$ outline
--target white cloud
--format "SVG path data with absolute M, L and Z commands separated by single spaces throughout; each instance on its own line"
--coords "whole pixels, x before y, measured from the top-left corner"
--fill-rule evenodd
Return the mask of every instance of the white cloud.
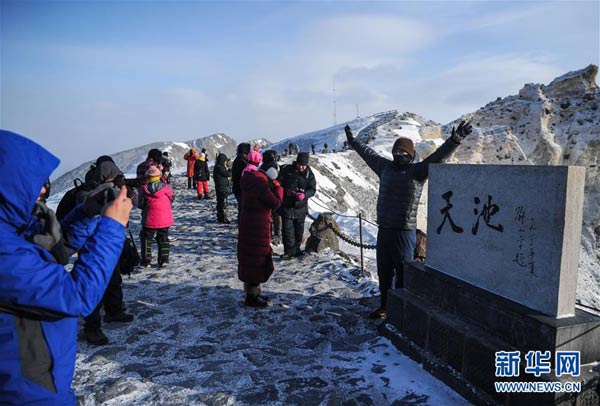
M 376 15 L 355 15 L 351 16 L 342 16 L 325 19 L 310 25 L 303 39 L 309 48 L 325 52 L 347 53 L 351 55 L 368 54 L 374 54 L 379 56 L 387 54 L 405 54 L 427 46 L 432 42 L 435 36 L 432 28 L 420 21 L 398 16 Z

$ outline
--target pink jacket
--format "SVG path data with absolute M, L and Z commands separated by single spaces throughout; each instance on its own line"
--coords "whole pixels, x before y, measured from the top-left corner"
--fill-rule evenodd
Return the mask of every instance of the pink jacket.
M 142 186 L 141 190 L 142 198 L 140 204 L 142 211 L 142 226 L 154 229 L 164 228 L 172 226 L 174 223 L 171 204 L 174 198 L 173 192 L 170 186 L 161 182 L 155 182 Z

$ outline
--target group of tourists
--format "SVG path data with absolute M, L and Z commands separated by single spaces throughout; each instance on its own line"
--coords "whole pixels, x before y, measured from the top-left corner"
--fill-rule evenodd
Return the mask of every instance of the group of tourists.
M 66 193 L 55 213 L 44 204 L 50 190 L 49 178 L 60 160 L 30 139 L 8 131 L 0 131 L 0 171 L 11 174 L 0 183 L 0 297 L 0 404 L 75 404 L 76 399 L 71 386 L 75 365 L 78 317 L 84 317 L 83 338 L 91 344 L 104 344 L 109 341 L 100 328 L 100 309 L 104 306 L 105 322 L 131 322 L 134 316 L 127 313 L 122 290 L 122 268 L 131 264 L 123 259 L 130 242 L 127 238 L 130 211 L 135 205 L 142 210 L 141 232 L 141 266 L 151 266 L 153 239 L 158 244 L 157 265 L 162 268 L 169 263 L 169 228 L 174 224 L 172 209 L 174 194 L 169 182 L 172 163 L 167 153 L 153 148 L 138 166 L 136 179 L 127 179 L 110 156 L 99 156 L 81 183 Z M 301 246 L 309 199 L 316 193 L 316 179 L 310 167 L 309 153 L 299 151 L 291 164 L 279 167 L 277 152 L 270 150 L 263 153 L 246 143 L 240 143 L 233 163 L 222 153 L 217 156 L 213 171 L 217 201 L 217 222 L 229 224 L 223 206 L 231 189 L 238 203 L 238 276 L 244 285 L 246 307 L 267 307 L 270 300 L 260 290 L 274 271 L 271 242 L 281 235 L 284 248 L 283 260 L 302 257 Z M 380 178 L 377 212 L 379 228 L 377 239 L 377 264 L 382 303 L 368 316 L 385 319 L 388 288 L 403 286 L 404 264 L 413 260 L 417 210 L 423 184 L 428 176 L 428 164 L 444 161 L 472 131 L 469 122 L 462 122 L 447 141 L 423 161 L 419 161 L 413 142 L 407 138 L 399 138 L 392 147 L 393 161 L 381 156 L 354 137 L 350 127 L 345 128 L 348 143 Z M 205 149 L 198 154 L 193 147 L 186 153 L 188 189 L 195 188 L 198 198 L 206 198 L 210 176 Z M 69 271 L 64 266 L 70 262 L 72 266 Z

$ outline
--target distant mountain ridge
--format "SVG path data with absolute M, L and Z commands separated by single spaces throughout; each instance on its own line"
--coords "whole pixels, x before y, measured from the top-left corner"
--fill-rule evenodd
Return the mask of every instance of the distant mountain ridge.
M 116 153 L 110 154 L 119 168 L 126 174 L 135 174 L 138 164 L 145 160 L 149 150 L 155 148 L 168 153 L 173 162 L 173 173 L 183 172 L 186 168 L 187 164 L 183 157 L 190 148 L 194 147 L 200 152 L 201 148 L 205 148 L 209 159 L 214 161 L 219 152 L 225 153 L 229 157 L 233 157 L 235 154 L 237 143 L 234 139 L 223 133 L 216 133 L 211 135 L 184 142 L 169 141 L 146 144 L 138 147 Z M 80 165 L 74 169 L 64 174 L 52 183 L 53 192 L 58 192 L 66 190 L 73 186 L 73 179 L 78 178 L 83 179 L 85 174 L 89 168 L 95 161 L 88 161 Z M 270 142 L 264 139 L 255 140 L 261 145 L 268 146 Z

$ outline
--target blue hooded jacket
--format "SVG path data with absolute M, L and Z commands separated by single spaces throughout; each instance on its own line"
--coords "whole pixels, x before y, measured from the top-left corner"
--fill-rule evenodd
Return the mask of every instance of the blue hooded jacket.
M 104 216 L 86 220 L 77 219 L 89 234 L 79 251 L 78 258 L 70 272 L 55 262 L 49 252 L 25 239 L 25 233 L 37 220 L 31 213 L 45 181 L 59 164 L 59 160 L 41 146 L 22 136 L 6 131 L 0 131 L 0 173 L 11 173 L 0 184 L 0 404 L 20 404 L 53 405 L 75 404 L 76 399 L 71 388 L 77 345 L 77 318 L 91 313 L 102 297 L 120 255 L 125 236 L 125 229 L 119 222 Z

